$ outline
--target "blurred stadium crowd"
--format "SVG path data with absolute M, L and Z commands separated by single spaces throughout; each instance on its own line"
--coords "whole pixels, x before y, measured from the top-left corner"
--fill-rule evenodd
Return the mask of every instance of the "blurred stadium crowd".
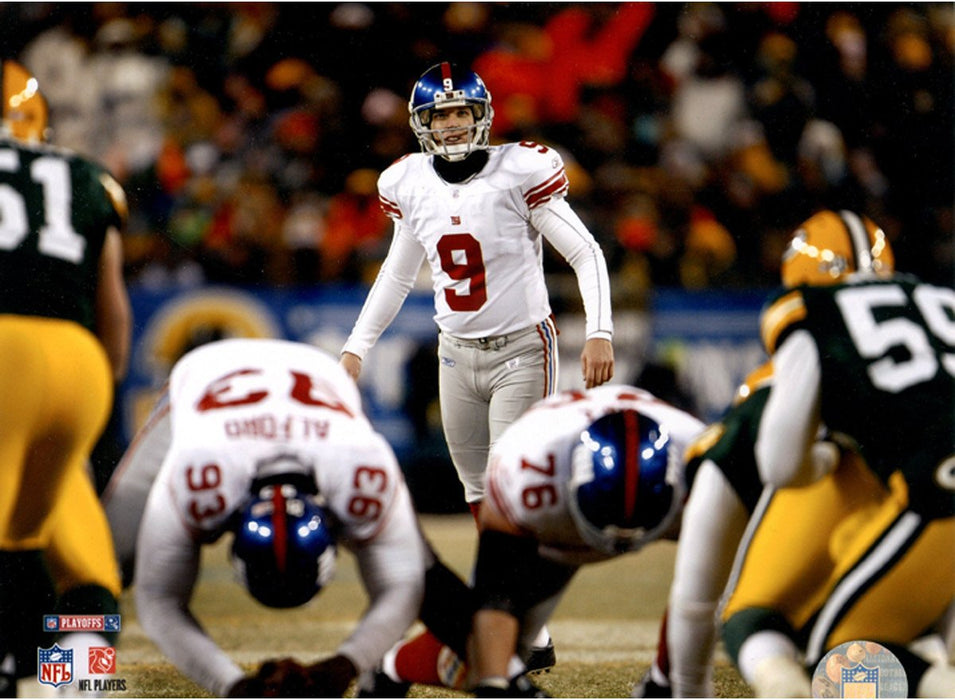
M 568 164 L 572 203 L 604 247 L 617 288 L 617 306 L 638 306 L 653 287 L 697 289 L 775 286 L 782 245 L 793 226 L 819 207 L 863 210 L 885 227 L 898 254 L 898 268 L 947 285 L 953 280 L 953 53 L 955 49 L 955 5 L 905 3 L 462 3 L 3 3 L 0 8 L 1 43 L 36 75 L 51 105 L 52 140 L 101 160 L 127 188 L 132 214 L 126 242 L 128 280 L 141 285 L 189 285 L 203 282 L 274 285 L 369 282 L 390 243 L 390 222 L 378 211 L 375 178 L 392 160 L 418 147 L 407 122 L 407 100 L 413 80 L 440 59 L 471 65 L 488 83 L 496 113 L 492 141 L 531 139 L 560 148 Z M 558 309 L 562 286 L 553 289 Z

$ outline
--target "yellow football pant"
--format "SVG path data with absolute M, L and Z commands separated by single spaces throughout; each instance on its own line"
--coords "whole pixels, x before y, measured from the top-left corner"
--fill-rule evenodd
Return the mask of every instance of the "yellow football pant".
M 93 334 L 76 323 L 54 319 L 0 315 L 0 549 L 15 551 L 44 549 L 50 543 L 54 521 L 53 515 L 61 500 L 73 497 L 66 489 L 73 471 L 82 475 L 89 455 L 107 420 L 112 400 L 112 381 L 109 363 L 103 348 Z M 79 521 L 95 516 L 87 509 L 76 516 Z
M 865 512 L 877 507 L 886 497 L 887 491 L 860 459 L 848 454 L 833 472 L 808 487 L 777 490 L 754 531 L 748 545 L 736 585 L 722 613 L 724 621 L 741 610 L 754 607 L 772 608 L 782 613 L 795 628 L 802 626 L 825 597 L 824 585 L 837 565 L 830 549 L 840 537 L 837 533 L 840 524 L 848 514 Z
M 887 491 L 860 459 L 844 459 L 837 471 L 809 487 L 777 491 L 752 536 L 735 586 L 721 615 L 724 623 L 745 610 L 770 609 L 779 612 L 792 628 L 808 636 L 810 658 L 848 640 L 871 638 L 905 645 L 920 635 L 945 612 L 955 593 L 955 564 L 952 553 L 955 542 L 955 518 L 925 523 L 907 509 L 910 500 L 902 474 L 894 474 Z
M 107 518 L 98 498 L 90 475 L 84 471 L 71 471 L 66 486 L 67 498 L 61 499 L 54 515 L 54 526 L 51 540 L 45 554 L 58 594 L 80 586 L 98 585 L 109 591 L 117 599 L 121 593 L 121 578 L 114 550 L 113 541 Z

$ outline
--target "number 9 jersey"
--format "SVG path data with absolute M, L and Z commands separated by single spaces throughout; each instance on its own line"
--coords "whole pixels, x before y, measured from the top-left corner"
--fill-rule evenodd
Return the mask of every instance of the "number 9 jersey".
M 821 421 L 830 431 L 851 435 L 869 466 L 888 484 L 891 474 L 901 470 L 908 484 L 910 507 L 928 517 L 951 516 L 955 495 L 955 290 L 921 283 L 914 277 L 898 274 L 888 279 L 869 279 L 829 286 L 802 286 L 779 292 L 763 311 L 760 330 L 768 353 L 773 354 L 796 332 L 808 332 L 819 351 Z
M 547 239 L 575 270 L 584 304 L 588 337 L 612 337 L 609 279 L 605 261 L 596 240 L 564 199 L 570 185 L 558 151 L 531 141 L 489 147 L 487 164 L 477 173 L 461 183 L 446 183 L 434 169 L 431 156 L 416 153 L 402 157 L 381 174 L 378 185 L 381 209 L 396 222 L 391 251 L 368 298 L 377 302 L 365 307 L 344 349 L 362 358 L 393 317 L 417 275 L 426 257 L 434 287 L 435 321 L 442 332 L 467 340 L 499 336 L 533 327 L 552 314 L 543 269 L 542 237 Z

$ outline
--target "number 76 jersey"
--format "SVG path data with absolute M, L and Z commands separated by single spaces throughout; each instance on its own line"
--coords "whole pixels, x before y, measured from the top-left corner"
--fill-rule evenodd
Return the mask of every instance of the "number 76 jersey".
M 410 512 L 410 499 L 393 451 L 362 413 L 357 387 L 331 356 L 311 346 L 286 341 L 234 339 L 208 344 L 190 352 L 174 367 L 169 384 L 171 443 L 153 488 L 168 488 L 180 520 L 197 539 L 208 542 L 218 537 L 228 520 L 249 495 L 252 482 L 271 463 L 287 462 L 302 465 L 312 475 L 327 505 L 342 526 L 341 536 L 356 543 L 374 538 L 396 507 Z
M 595 420 L 615 411 L 632 410 L 655 421 L 669 434 L 673 468 L 683 469 L 682 457 L 690 443 L 706 427 L 698 419 L 643 390 L 628 385 L 605 385 L 586 391 L 566 391 L 539 401 L 506 430 L 492 450 L 486 476 L 486 491 L 495 508 L 515 527 L 538 541 L 540 555 L 563 564 L 574 566 L 609 558 L 585 542 L 577 530 L 568 501 L 572 469 L 572 452 L 581 439 L 581 433 Z

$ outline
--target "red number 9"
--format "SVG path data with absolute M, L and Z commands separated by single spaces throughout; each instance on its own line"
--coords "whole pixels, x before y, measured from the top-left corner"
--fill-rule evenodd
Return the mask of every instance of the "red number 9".
M 452 289 L 444 289 L 445 299 L 452 311 L 475 311 L 482 307 L 487 300 L 486 281 L 486 273 L 480 244 L 470 233 L 460 233 L 441 236 L 437 244 L 442 269 L 452 280 L 459 281 L 468 280 L 468 294 L 462 294 Z M 464 253 L 464 264 L 458 264 L 452 256 L 456 250 Z

